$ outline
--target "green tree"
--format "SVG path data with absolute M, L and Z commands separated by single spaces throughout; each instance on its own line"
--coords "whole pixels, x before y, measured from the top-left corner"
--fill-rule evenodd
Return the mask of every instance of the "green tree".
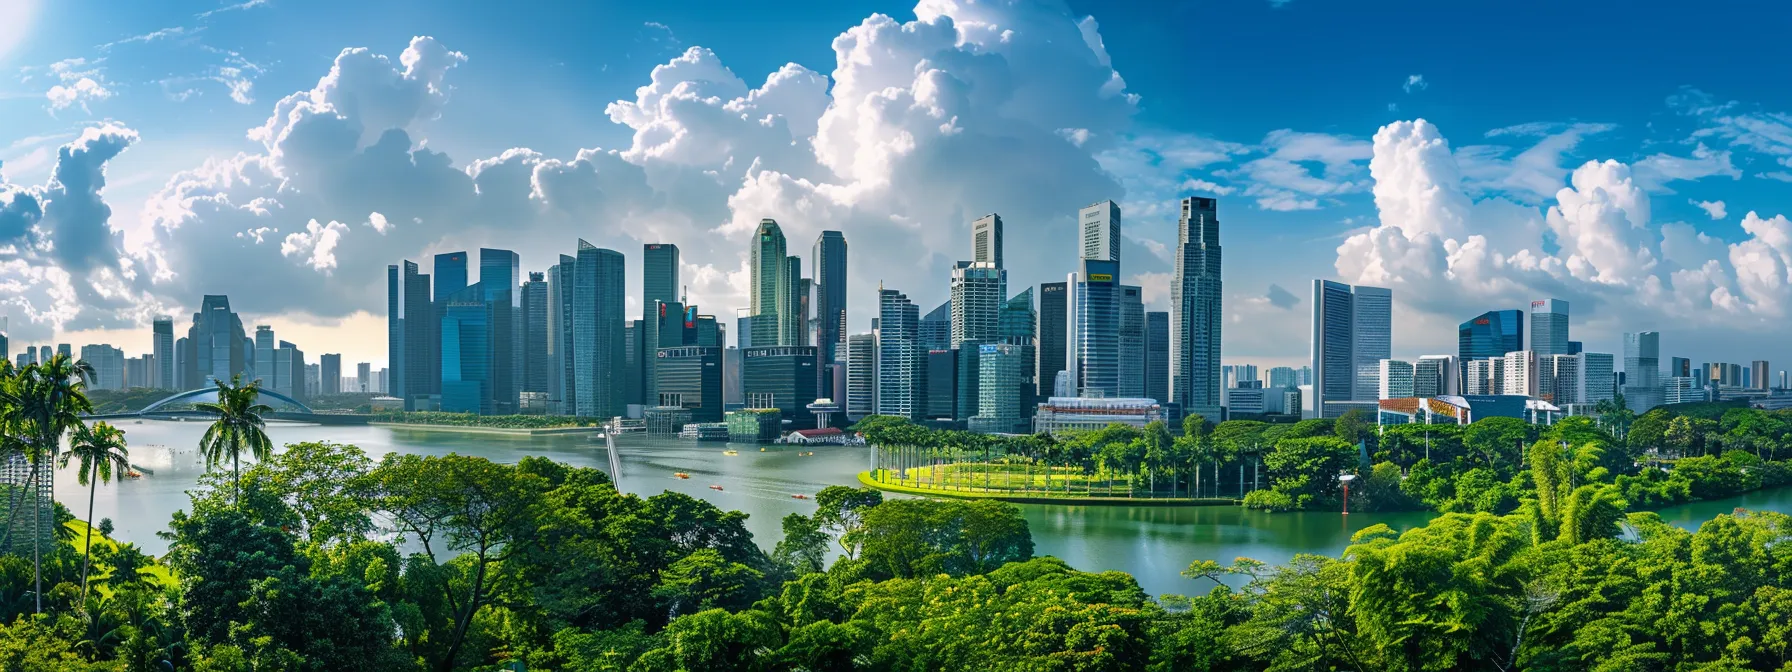
M 825 568 L 826 556 L 831 541 L 814 517 L 791 512 L 781 520 L 783 537 L 778 543 L 773 554 L 776 559 L 790 568 L 797 574 L 820 572 Z
M 859 537 L 864 521 L 865 512 L 884 502 L 882 492 L 868 487 L 852 488 L 844 486 L 828 486 L 816 494 L 817 512 L 813 515 L 821 529 L 832 535 L 839 545 L 844 556 L 849 560 L 857 557 L 861 543 Z
M 233 483 L 237 484 L 237 496 L 240 500 L 240 457 L 245 450 L 258 461 L 267 459 L 272 451 L 272 444 L 265 430 L 264 416 L 272 412 L 272 407 L 258 402 L 259 380 L 242 385 L 240 373 L 229 383 L 215 379 L 217 401 L 194 403 L 196 409 L 214 414 L 216 418 L 201 438 L 200 448 L 209 470 L 228 458 L 232 465 Z
M 33 517 L 32 536 L 34 610 L 42 612 L 42 565 L 45 509 L 54 503 L 53 478 L 48 500 L 39 499 L 37 485 L 55 465 L 63 437 L 82 423 L 80 414 L 91 412 L 92 406 L 85 394 L 85 381 L 94 375 L 91 365 L 59 353 L 47 361 L 14 371 L 9 365 L 0 370 L 13 375 L 0 375 L 0 428 L 5 429 L 0 445 L 8 453 L 23 455 L 31 467 L 23 486 L 9 493 L 9 507 L 6 528 L 0 535 L 0 550 L 8 547 L 19 511 L 29 502 Z
M 91 540 L 94 524 L 92 516 L 95 492 L 99 483 L 110 483 L 115 470 L 121 475 L 130 469 L 128 462 L 128 450 L 123 432 L 104 422 L 97 422 L 90 426 L 84 425 L 78 426 L 71 440 L 68 452 L 62 455 L 60 467 L 65 468 L 71 459 L 78 459 L 80 463 L 77 479 L 79 483 L 90 488 L 89 508 L 83 549 L 82 578 L 82 601 L 86 598 L 91 557 Z
M 741 563 L 729 561 L 714 549 L 699 549 L 671 564 L 663 573 L 659 583 L 654 589 L 654 596 L 668 603 L 672 617 L 717 608 L 738 610 L 750 605 L 758 592 L 756 585 L 764 578 L 762 573 Z
M 1307 438 L 1281 440 L 1264 458 L 1264 464 L 1268 469 L 1276 490 L 1291 497 L 1295 508 L 1306 508 L 1339 495 L 1339 475 L 1355 464 L 1356 452 L 1354 447 L 1333 435 Z

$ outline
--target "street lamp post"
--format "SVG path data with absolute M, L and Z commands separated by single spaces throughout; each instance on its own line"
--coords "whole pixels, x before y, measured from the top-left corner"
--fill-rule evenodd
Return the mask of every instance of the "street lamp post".
M 1343 487 L 1343 508 L 1342 515 L 1348 515 L 1348 507 L 1349 485 L 1356 477 L 1354 474 L 1344 474 L 1339 477 Z

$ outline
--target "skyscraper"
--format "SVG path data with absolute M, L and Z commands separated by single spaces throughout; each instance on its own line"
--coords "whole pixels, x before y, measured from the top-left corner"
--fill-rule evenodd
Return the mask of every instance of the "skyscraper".
M 1086 206 L 1079 211 L 1079 259 L 1109 262 L 1114 263 L 1114 272 L 1118 274 L 1120 259 L 1121 211 L 1117 203 L 1110 199 Z
M 952 303 L 949 299 L 920 318 L 918 325 L 919 346 L 924 350 L 943 350 L 951 348 L 951 330 L 952 324 L 951 313 Z
M 845 343 L 847 331 L 847 244 L 842 233 L 838 231 L 822 231 L 813 246 L 811 262 L 813 266 L 817 322 L 816 337 L 824 370 L 823 375 L 822 394 L 838 402 L 844 399 L 846 390 L 836 390 L 833 382 L 835 377 L 831 372 L 833 368 L 845 364 L 839 353 Z
M 522 274 L 519 254 L 509 250 L 482 248 L 480 252 L 480 284 L 490 314 L 488 318 L 489 330 L 488 343 L 491 361 L 491 383 L 488 389 L 491 399 L 488 412 L 502 415 L 517 414 L 524 375 L 523 332 L 521 297 Z
M 877 339 L 875 333 L 851 334 L 847 342 L 847 368 L 846 411 L 849 420 L 857 420 L 877 412 L 876 398 L 877 388 Z
M 1671 357 L 1667 375 L 1669 377 L 1687 377 L 1689 378 L 1693 376 L 1691 362 L 1689 358 L 1681 357 Z
M 801 258 L 793 255 L 786 258 L 785 267 L 786 281 L 784 287 L 786 295 L 786 305 L 780 316 L 780 337 L 783 345 L 805 345 L 803 331 L 807 324 L 807 304 L 802 291 L 803 284 Z
M 1145 384 L 1146 388 L 1144 396 L 1164 404 L 1169 401 L 1170 377 L 1170 313 L 1161 311 L 1146 312 Z
M 251 379 L 261 381 L 264 389 L 274 389 L 274 353 L 277 348 L 275 336 L 271 326 L 263 325 L 257 325 L 255 333 L 255 356 L 251 367 L 255 373 Z
M 918 308 L 901 292 L 879 286 L 879 315 L 876 383 L 877 389 L 876 406 L 878 414 L 921 419 L 924 408 L 922 395 L 926 388 L 925 373 L 925 353 L 919 347 Z
M 788 344 L 785 340 L 785 326 L 794 288 L 790 284 L 785 238 L 775 220 L 763 219 L 757 229 L 750 252 L 750 313 L 753 318 L 751 341 L 754 348 Z
M 1455 395 L 1460 393 L 1459 384 L 1460 366 L 1453 355 L 1425 355 L 1414 363 L 1413 396 L 1430 398 L 1441 395 Z M 1275 373 L 1272 369 L 1271 378 L 1275 378 Z
M 998 336 L 999 312 L 1006 296 L 1005 272 L 992 262 L 961 262 L 956 264 L 952 270 L 950 286 L 950 347 L 955 349 L 968 340 L 974 343 L 994 343 Z
M 1769 362 L 1765 360 L 1755 360 L 1751 362 L 1749 382 L 1751 389 L 1764 391 L 1769 389 L 1770 383 Z
M 1569 354 L 1569 301 L 1551 299 L 1531 301 L 1531 342 L 1530 349 L 1540 357 Z
M 469 283 L 468 258 L 466 251 L 435 254 L 433 269 L 434 282 L 433 289 L 435 300 L 440 301 L 466 287 Z
M 521 309 L 523 338 L 521 351 L 524 362 L 521 386 L 522 391 L 544 394 L 551 392 L 552 368 L 552 352 L 549 333 L 549 289 L 545 274 L 541 272 L 531 272 L 521 291 L 522 305 Z
M 1353 292 L 1349 285 L 1332 281 L 1315 279 L 1312 288 L 1312 319 L 1311 356 L 1313 376 L 1311 401 L 1302 400 L 1310 406 L 1311 418 L 1337 417 L 1343 413 L 1342 406 L 1335 410 L 1331 404 L 1353 400 L 1352 388 L 1356 378 L 1355 364 Z
M 174 389 L 176 385 L 174 369 L 175 361 L 174 353 L 173 318 L 167 315 L 157 315 L 152 322 L 152 348 L 154 371 L 150 384 L 142 387 L 154 387 L 164 389 Z
M 431 296 L 431 275 L 420 274 L 418 264 L 404 260 L 402 268 L 404 311 L 404 344 L 403 351 L 405 378 L 405 409 L 415 411 L 428 411 L 439 405 L 440 384 L 439 347 L 439 322 Z
M 664 243 L 643 244 L 642 276 L 643 298 L 643 317 L 650 313 L 654 300 L 670 303 L 682 300 L 680 288 L 680 251 L 676 245 Z
M 1082 274 L 1072 274 L 1069 322 L 1073 329 L 1067 363 L 1077 395 L 1084 397 L 1117 397 L 1120 393 L 1120 346 L 1119 337 L 1121 302 L 1117 262 L 1085 259 L 1082 263 Z
M 576 257 L 559 255 L 557 264 L 549 269 L 550 347 L 552 351 L 552 365 L 553 389 L 550 393 L 551 403 L 558 414 L 573 415 L 576 411 L 576 389 L 575 374 L 577 370 L 573 355 L 576 272 Z
M 440 409 L 445 412 L 488 414 L 493 412 L 493 371 L 496 363 L 489 340 L 495 334 L 482 282 L 438 298 L 440 320 L 441 384 Z
M 1214 421 L 1219 420 L 1222 390 L 1220 375 L 1223 310 L 1222 260 L 1216 199 L 1189 197 L 1181 201 L 1176 262 L 1171 283 L 1170 335 L 1169 339 L 1170 401 L 1178 405 L 1184 415 L 1197 414 Z
M 991 213 L 975 220 L 972 224 L 973 250 L 973 262 L 990 262 L 998 269 L 1003 268 L 1002 220 L 999 214 Z
M 1119 286 L 1118 325 L 1118 397 L 1141 398 L 1146 396 L 1147 379 L 1145 317 L 1141 288 L 1134 286 Z
M 1379 362 L 1379 372 L 1378 399 L 1393 399 L 1406 398 L 1415 396 L 1415 368 L 1412 362 L 1393 359 L 1384 359 Z
M 186 379 L 193 382 L 192 387 L 209 386 L 216 380 L 229 382 L 234 375 L 246 373 L 251 366 L 254 352 L 253 343 L 246 335 L 241 320 L 230 308 L 227 295 L 205 295 L 199 312 L 194 313 L 193 323 L 188 332 L 185 357 Z M 40 353 L 40 361 L 47 361 L 50 357 L 49 346 L 43 346 Z
M 340 353 L 325 353 L 320 356 L 319 384 L 320 383 L 320 394 L 337 394 L 341 392 L 341 381 L 342 377 Z
M 626 274 L 623 254 L 612 250 L 600 249 L 581 239 L 578 243 L 578 254 L 574 267 L 574 301 L 570 311 L 573 323 L 573 350 L 576 416 L 604 418 L 620 415 L 624 409 L 623 370 L 625 364 L 624 321 Z
M 108 344 L 88 344 L 81 348 L 80 359 L 92 366 L 94 371 L 89 385 L 91 389 L 104 390 L 126 390 L 125 356 L 123 351 Z
M 1659 348 L 1659 333 L 1652 331 L 1623 334 L 1624 352 L 1624 372 L 1625 382 L 1623 387 L 1626 406 L 1636 413 L 1641 414 L 1661 404 L 1663 393 L 1660 377 Z
M 393 264 L 387 266 L 387 302 L 388 360 L 391 378 L 391 385 L 388 394 L 401 400 L 406 398 L 405 311 L 404 303 L 405 287 L 399 265 Z M 324 382 L 320 379 L 320 393 Z
M 1351 398 L 1356 401 L 1375 401 L 1379 377 L 1379 362 L 1391 356 L 1391 291 L 1384 288 L 1357 286 L 1353 288 L 1353 344 L 1356 360 L 1356 379 Z
M 1051 397 L 1056 376 L 1066 368 L 1065 358 L 1067 353 L 1068 322 L 1067 284 L 1063 282 L 1049 282 L 1039 285 L 1038 337 L 1036 373 L 1037 398 L 1043 399 Z

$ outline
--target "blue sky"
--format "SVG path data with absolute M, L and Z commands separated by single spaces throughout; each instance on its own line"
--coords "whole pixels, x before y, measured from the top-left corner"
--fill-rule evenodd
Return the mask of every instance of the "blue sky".
M 456 249 L 511 247 L 536 271 L 583 237 L 637 257 L 642 241 L 680 243 L 693 301 L 724 317 L 745 304 L 744 237 L 759 217 L 777 217 L 802 251 L 822 228 L 844 229 L 853 248 L 853 328 L 867 327 L 878 281 L 905 290 L 927 309 L 945 298 L 950 261 L 966 255 L 969 219 L 993 209 L 1005 215 L 1013 291 L 1069 272 L 1074 207 L 1108 197 L 1126 206 L 1125 274 L 1164 309 L 1177 197 L 1219 195 L 1226 260 L 1227 360 L 1278 365 L 1306 358 L 1307 286 L 1317 276 L 1395 288 L 1397 356 L 1454 351 L 1454 324 L 1479 312 L 1555 295 L 1575 303 L 1575 335 L 1595 351 L 1616 351 L 1623 330 L 1661 329 L 1665 354 L 1724 361 L 1792 358 L 1780 335 L 1792 309 L 1792 144 L 1792 95 L 1774 42 L 1738 35 L 1737 26 L 1785 26 L 1789 12 L 1755 3 L 1710 2 L 1667 13 L 1646 3 L 1233 1 L 1164 3 L 852 2 L 198 2 L 13 2 L 0 15 L 0 51 L 0 279 L 14 341 L 110 341 L 133 353 L 147 348 L 147 315 L 189 312 L 203 293 L 229 293 L 235 305 L 309 351 L 380 363 L 385 263 Z M 81 179 L 104 167 L 105 187 Z

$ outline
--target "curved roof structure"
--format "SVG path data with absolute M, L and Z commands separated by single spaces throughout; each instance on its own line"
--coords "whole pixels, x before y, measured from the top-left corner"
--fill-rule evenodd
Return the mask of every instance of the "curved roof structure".
M 186 404 L 204 402 L 216 402 L 218 389 L 213 387 L 187 391 L 175 394 L 144 407 L 138 412 L 144 414 L 157 412 L 167 405 Z M 263 388 L 259 392 L 259 401 L 273 407 L 276 412 L 300 413 L 309 414 L 314 413 L 308 406 L 284 394 Z

